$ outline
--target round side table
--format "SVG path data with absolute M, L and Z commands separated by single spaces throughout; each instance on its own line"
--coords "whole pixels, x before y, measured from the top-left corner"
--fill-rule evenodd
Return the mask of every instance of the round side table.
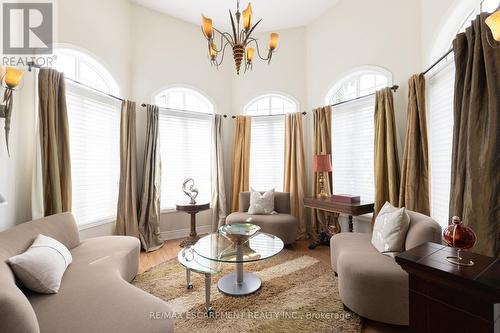
M 191 215 L 191 219 L 190 228 L 191 228 L 189 237 L 183 240 L 180 244 L 181 247 L 184 247 L 194 245 L 198 241 L 199 237 L 196 231 L 196 215 L 198 212 L 210 209 L 210 203 L 195 204 L 191 204 L 188 202 L 183 202 L 176 205 L 176 210 L 185 212 Z

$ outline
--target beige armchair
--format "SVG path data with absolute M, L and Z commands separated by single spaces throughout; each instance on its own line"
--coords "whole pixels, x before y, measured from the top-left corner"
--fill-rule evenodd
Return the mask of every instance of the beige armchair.
M 371 234 L 363 233 L 339 233 L 331 238 L 331 262 L 333 269 L 338 275 L 338 286 L 341 299 L 345 306 L 363 317 L 382 322 L 399 325 L 409 325 L 408 274 L 395 262 L 394 258 L 380 253 L 371 245 Z M 429 217 L 412 211 L 407 211 L 410 217 L 410 224 L 405 243 L 405 249 L 410 249 L 426 242 L 432 242 L 441 243 L 441 228 L 438 223 Z
M 239 223 L 252 223 L 260 226 L 262 231 L 277 236 L 283 240 L 284 244 L 290 244 L 296 241 L 297 236 L 298 220 L 290 214 L 290 194 L 282 192 L 274 192 L 274 207 L 277 214 L 263 215 L 254 215 L 248 214 L 248 211 L 250 203 L 250 192 L 241 192 L 239 195 L 239 210 L 229 215 L 226 219 L 226 224 Z

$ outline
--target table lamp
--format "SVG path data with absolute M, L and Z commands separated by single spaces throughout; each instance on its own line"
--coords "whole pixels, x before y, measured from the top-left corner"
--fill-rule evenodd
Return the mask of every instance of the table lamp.
M 473 266 L 475 262 L 463 260 L 460 254 L 462 250 L 469 249 L 473 247 L 476 241 L 476 236 L 472 229 L 464 225 L 463 224 L 461 219 L 457 216 L 452 216 L 452 224 L 447 227 L 443 232 L 443 239 L 448 246 L 452 247 L 457 248 L 457 256 L 447 256 L 446 259 L 450 263 L 461 266 Z
M 332 172 L 331 155 L 329 154 L 322 154 L 318 155 L 313 155 L 313 171 L 319 173 L 319 193 L 317 193 L 317 198 L 322 199 L 330 198 L 330 194 L 326 192 L 325 187 L 325 181 L 324 172 Z

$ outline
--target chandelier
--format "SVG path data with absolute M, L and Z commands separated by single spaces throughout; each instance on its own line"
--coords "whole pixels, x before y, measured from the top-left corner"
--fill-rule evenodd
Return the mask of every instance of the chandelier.
M 273 54 L 277 48 L 279 35 L 276 33 L 271 33 L 266 57 L 262 57 L 259 47 L 258 40 L 252 36 L 253 31 L 262 19 L 258 20 L 253 26 L 252 23 L 253 15 L 250 2 L 246 8 L 241 14 L 239 7 L 239 0 L 237 2 L 237 12 L 233 15 L 230 9 L 229 12 L 232 29 L 232 33 L 222 32 L 212 26 L 212 19 L 205 17 L 202 13 L 202 31 L 208 42 L 208 54 L 211 64 L 218 67 L 222 63 L 226 49 L 229 46 L 232 50 L 233 56 L 235 63 L 238 76 L 243 60 L 245 61 L 245 73 L 248 69 L 252 69 L 255 50 L 258 56 L 264 61 L 270 62 Z M 220 35 L 220 43 L 218 48 L 215 42 L 215 32 Z M 240 21 L 242 18 L 242 26 L 240 29 Z

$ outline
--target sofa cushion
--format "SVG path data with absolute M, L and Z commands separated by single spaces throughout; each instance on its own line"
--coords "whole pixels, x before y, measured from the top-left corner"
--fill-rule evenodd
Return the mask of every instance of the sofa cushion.
M 250 198 L 250 206 L 248 210 L 248 214 L 262 214 L 266 215 L 274 213 L 274 198 L 274 189 L 272 189 L 263 193 L 251 189 Z
M 267 233 L 277 236 L 286 244 L 292 244 L 296 240 L 298 224 L 298 220 L 294 216 L 287 214 L 257 215 L 252 215 L 247 213 L 237 212 L 229 215 L 226 219 L 226 224 L 239 223 L 252 223 L 261 227 L 261 231 Z
M 52 238 L 42 235 L 38 235 L 32 245 L 25 252 L 9 258 L 8 262 L 17 277 L 26 288 L 41 293 L 49 294 L 58 292 L 63 274 L 68 266 L 72 261 L 72 257 L 70 252 L 63 244 Z
M 381 253 L 402 252 L 405 248 L 405 240 L 409 225 L 410 219 L 404 207 L 400 208 L 393 207 L 389 202 L 386 202 L 376 217 L 372 235 L 371 242 L 376 249 Z
M 140 242 L 137 238 L 122 236 L 111 236 L 89 239 L 84 241 L 77 247 L 71 250 L 73 258 L 73 264 L 69 266 L 64 277 L 59 293 L 50 296 L 31 293 L 28 297 L 37 315 L 41 331 L 57 333 L 68 332 L 74 333 L 97 332 L 173 332 L 173 319 L 151 320 L 151 313 L 157 312 L 166 313 L 170 311 L 166 303 L 159 299 L 135 287 L 129 283 L 137 274 L 140 248 Z

